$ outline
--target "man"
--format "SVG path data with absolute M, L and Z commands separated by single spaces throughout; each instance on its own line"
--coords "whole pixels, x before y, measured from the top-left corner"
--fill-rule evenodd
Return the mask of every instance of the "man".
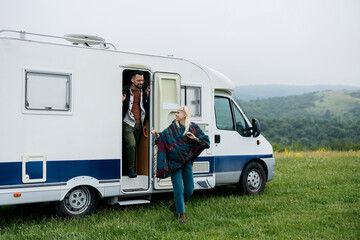
M 140 71 L 133 71 L 131 74 L 131 85 L 124 86 L 123 93 L 123 132 L 125 145 L 127 166 L 129 171 L 127 175 L 131 178 L 136 178 L 137 176 L 135 170 L 135 157 L 136 145 L 141 134 L 142 125 L 143 125 L 146 114 L 146 109 L 148 109 L 148 99 L 150 91 L 149 85 L 147 88 L 143 87 L 144 79 L 143 73 Z

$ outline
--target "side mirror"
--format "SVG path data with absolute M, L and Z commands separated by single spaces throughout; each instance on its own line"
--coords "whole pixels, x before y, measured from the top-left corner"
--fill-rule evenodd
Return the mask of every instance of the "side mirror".
M 253 120 L 252 118 L 252 133 L 253 137 L 258 137 L 260 135 L 261 129 L 260 124 L 258 120 L 254 118 Z

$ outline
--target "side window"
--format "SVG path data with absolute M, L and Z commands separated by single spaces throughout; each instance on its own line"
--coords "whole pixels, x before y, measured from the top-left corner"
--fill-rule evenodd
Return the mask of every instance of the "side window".
M 232 103 L 235 119 L 236 127 L 236 131 L 242 136 L 247 136 L 247 125 L 245 120 L 239 109 L 238 109 L 234 103 Z
M 31 71 L 27 71 L 25 75 L 25 108 L 29 110 L 35 110 L 58 111 L 70 111 L 70 96 L 71 74 L 60 74 L 39 72 Z
M 181 89 L 181 105 L 185 105 L 189 107 L 191 110 L 191 115 L 195 117 L 201 117 L 201 89 L 200 87 L 186 86 L 182 86 Z
M 215 110 L 216 124 L 218 129 L 225 130 L 234 130 L 234 122 L 232 116 L 231 104 L 229 99 L 228 98 L 220 97 L 215 97 Z

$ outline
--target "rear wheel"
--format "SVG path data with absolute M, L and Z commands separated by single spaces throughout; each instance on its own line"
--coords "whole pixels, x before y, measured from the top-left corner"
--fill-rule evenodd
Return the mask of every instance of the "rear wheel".
M 266 176 L 265 171 L 261 164 L 257 162 L 250 162 L 244 169 L 241 175 L 239 183 L 239 187 L 240 191 L 242 194 L 253 195 L 261 193 L 264 191 L 266 182 Z
M 65 196 L 63 200 L 55 203 L 55 209 L 59 216 L 67 218 L 78 217 L 83 216 L 89 214 L 95 210 L 97 206 L 98 202 L 98 197 L 94 190 L 86 186 L 79 186 L 70 190 Z

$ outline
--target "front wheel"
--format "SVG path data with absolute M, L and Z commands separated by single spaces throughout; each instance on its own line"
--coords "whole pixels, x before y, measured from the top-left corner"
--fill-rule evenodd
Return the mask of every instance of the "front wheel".
M 264 169 L 260 163 L 256 162 L 250 162 L 244 169 L 241 175 L 239 183 L 239 188 L 241 193 L 244 194 L 249 195 L 253 195 L 261 193 L 264 191 L 266 182 L 266 175 Z
M 65 196 L 63 200 L 55 203 L 55 209 L 59 216 L 67 218 L 78 217 L 86 215 L 92 212 L 96 209 L 98 202 L 98 197 L 94 190 L 86 186 L 79 186 L 70 190 Z

